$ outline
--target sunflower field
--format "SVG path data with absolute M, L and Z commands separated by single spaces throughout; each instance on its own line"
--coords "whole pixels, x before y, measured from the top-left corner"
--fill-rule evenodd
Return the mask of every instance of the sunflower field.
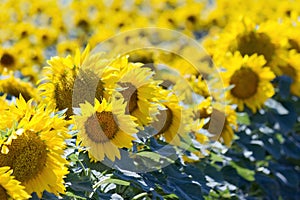
M 48 200 L 65 199 L 70 200 L 131 199 L 135 200 L 162 199 L 204 200 L 217 199 L 237 199 L 296 200 L 300 198 L 300 0 L 120 0 L 0 0 L 0 113 L 0 200 Z

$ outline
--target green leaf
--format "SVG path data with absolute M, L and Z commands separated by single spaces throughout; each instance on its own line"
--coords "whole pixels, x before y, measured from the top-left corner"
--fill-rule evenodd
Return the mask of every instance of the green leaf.
M 98 183 L 102 185 L 105 184 L 114 184 L 118 185 L 129 186 L 130 184 L 130 182 L 118 179 L 109 178 L 104 180 Z
M 250 125 L 250 120 L 248 114 L 244 112 L 240 112 L 242 113 L 237 113 L 237 120 L 238 124 Z
M 65 195 L 71 197 L 75 198 L 76 199 L 81 199 L 85 200 L 87 199 L 80 196 L 76 195 L 69 191 L 67 191 Z
M 249 181 L 253 181 L 256 179 L 254 178 L 255 172 L 245 168 L 241 167 L 235 163 L 233 162 L 230 163 L 232 167 L 236 169 L 238 174 L 245 179 Z
M 159 155 L 159 154 L 148 151 L 141 151 L 143 152 L 139 152 L 138 155 L 144 157 L 149 158 L 154 161 L 157 162 L 159 162 L 161 157 L 161 155 Z

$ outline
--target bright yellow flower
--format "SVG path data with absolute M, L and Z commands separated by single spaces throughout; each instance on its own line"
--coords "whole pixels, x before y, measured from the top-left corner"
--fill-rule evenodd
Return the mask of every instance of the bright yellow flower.
M 134 140 L 133 134 L 137 133 L 137 124 L 133 121 L 137 120 L 132 116 L 125 114 L 126 108 L 126 103 L 124 103 L 124 99 L 118 99 L 112 97 L 108 103 L 104 98 L 101 103 L 96 99 L 94 107 L 88 102 L 80 105 L 81 115 L 75 116 L 76 125 L 79 131 L 77 140 L 80 145 L 87 148 L 88 153 L 91 160 L 96 161 L 102 161 L 105 156 L 109 159 L 113 161 L 117 158 L 120 159 L 120 153 L 119 149 L 124 147 L 129 148 L 132 146 L 132 140 Z
M 271 71 L 269 67 L 265 67 L 266 62 L 263 56 L 258 56 L 255 54 L 251 56 L 247 55 L 243 57 L 237 51 L 234 55 L 230 54 L 227 55 L 226 60 L 223 64 L 226 70 L 226 71 L 221 74 L 223 79 L 225 88 L 226 88 L 232 85 L 234 86 L 231 90 L 226 92 L 226 98 L 232 102 L 233 104 L 237 104 L 240 111 L 244 110 L 244 105 L 248 106 L 254 113 L 261 108 L 265 101 L 273 96 L 275 92 L 271 82 L 275 78 L 275 74 Z
M 67 133 L 67 123 L 62 116 L 54 115 L 51 109 L 42 104 L 34 107 L 31 100 L 27 102 L 20 96 L 15 105 L 10 105 L 9 108 L 2 112 L 1 118 L 5 118 L 7 123 L 4 125 L 5 129 L 1 124 L 1 132 L 3 133 L 0 140 L 1 147 L 0 160 L 0 167 L 7 166 L 11 167 L 14 176 L 25 188 L 28 193 L 36 192 L 39 197 L 41 197 L 44 190 L 55 194 L 56 195 L 63 194 L 65 191 L 64 181 L 63 179 L 68 172 L 66 165 L 69 163 L 63 158 L 64 150 L 66 147 L 65 139 L 70 138 L 70 137 Z
M 19 68 L 20 68 L 19 63 L 20 63 L 19 60 L 18 56 L 17 56 L 19 52 L 18 53 L 19 49 L 18 50 L 17 46 L 11 46 L 13 47 L 5 48 L 1 47 L 0 50 L 0 73 L 2 73 L 4 69 L 7 70 L 15 70 Z
M 48 62 L 49 66 L 44 68 L 43 72 L 46 77 L 40 81 L 42 84 L 38 87 L 41 92 L 41 96 L 45 97 L 45 101 L 50 103 L 50 106 L 59 110 L 63 110 L 67 108 L 68 109 L 66 112 L 68 118 L 73 114 L 72 105 L 72 99 L 74 82 L 77 75 L 79 71 L 79 69 L 83 62 L 88 56 L 89 50 L 88 46 L 81 55 L 78 48 L 74 57 L 68 56 L 65 58 L 55 57 L 51 58 Z
M 11 72 L 10 75 L 6 78 L 0 80 L 0 92 L 1 92 L 17 97 L 21 94 L 27 102 L 30 99 L 38 99 L 37 91 L 30 82 L 27 82 L 15 77 Z
M 162 89 L 158 95 L 157 93 L 157 97 L 161 102 L 161 108 L 158 115 L 156 116 L 157 120 L 151 124 L 158 132 L 157 137 L 163 136 L 166 142 L 175 145 L 180 146 L 181 142 L 181 138 L 185 138 L 189 132 L 189 126 L 185 125 L 192 123 L 192 113 L 189 112 L 189 110 L 185 110 L 181 104 L 180 106 L 180 101 L 177 96 L 173 93 Z
M 7 166 L 3 167 L 0 167 L 0 199 L 3 200 L 25 200 L 30 198 L 31 196 L 24 191 L 25 187 L 21 185 L 19 181 L 15 180 L 15 178 L 16 177 L 12 176 L 13 170 L 9 169 L 11 168 Z
M 250 56 L 254 54 L 263 56 L 266 61 L 266 65 L 273 69 L 273 66 L 276 66 L 282 62 L 279 55 L 286 51 L 282 48 L 282 31 L 278 31 L 279 22 L 275 21 L 269 21 L 259 24 L 254 23 L 253 21 L 248 18 L 242 18 L 237 21 L 234 21 L 224 28 L 222 32 L 212 37 L 207 37 L 208 39 L 204 41 L 204 45 L 208 51 L 212 56 L 217 65 L 224 64 L 221 62 L 226 62 L 226 54 L 229 52 L 233 54 L 237 51 L 243 56 L 247 55 Z
M 141 63 L 132 63 L 128 62 L 128 58 L 126 55 L 125 57 L 121 57 L 110 65 L 114 68 L 119 68 L 118 80 L 117 78 L 115 84 L 110 83 L 110 89 L 118 91 L 115 95 L 117 96 L 121 96 L 127 103 L 126 113 L 132 115 L 136 117 L 138 125 L 147 125 L 153 121 L 153 117 L 158 113 L 155 95 L 159 88 L 158 84 L 161 83 L 153 80 L 154 72 L 147 67 L 141 67 L 144 65 Z

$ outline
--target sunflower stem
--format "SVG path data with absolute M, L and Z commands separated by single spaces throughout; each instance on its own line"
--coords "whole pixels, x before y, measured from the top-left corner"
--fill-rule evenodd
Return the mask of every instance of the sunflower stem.
M 84 175 L 87 176 L 88 176 L 87 170 L 86 169 L 83 163 L 78 159 L 78 161 L 84 172 Z

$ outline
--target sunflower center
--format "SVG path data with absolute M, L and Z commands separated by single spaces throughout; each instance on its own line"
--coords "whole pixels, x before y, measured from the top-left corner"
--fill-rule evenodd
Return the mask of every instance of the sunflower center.
M 0 199 L 3 200 L 7 200 L 8 198 L 7 194 L 5 189 L 0 185 Z
M 79 69 L 79 73 L 76 79 L 75 86 L 77 89 L 75 90 L 73 95 L 81 98 L 79 102 L 71 102 L 79 105 L 79 103 L 84 103 L 84 101 L 86 101 L 92 104 L 94 103 L 94 99 L 96 98 L 101 103 L 103 98 L 104 84 L 96 73 L 91 70 L 87 69 Z M 96 91 L 95 92 L 91 92 L 91 88 L 92 90 L 96 89 Z
M 300 52 L 300 46 L 297 41 L 293 39 L 289 39 L 288 41 L 290 45 L 290 49 L 295 49 L 299 54 Z
M 245 55 L 249 55 L 249 56 L 256 53 L 259 55 L 263 55 L 267 62 L 268 63 L 270 63 L 275 52 L 275 46 L 271 41 L 271 40 L 267 34 L 263 33 L 256 33 L 252 31 L 253 32 L 247 33 L 249 34 L 239 36 L 237 42 L 237 47 L 235 48 L 231 48 L 232 53 L 236 50 L 238 50 L 243 56 Z
M 54 96 L 55 100 L 56 106 L 58 109 L 59 110 L 63 110 L 67 108 L 66 114 L 68 119 L 73 113 L 72 108 L 72 99 L 73 89 L 74 79 L 65 75 L 64 75 L 60 77 L 60 82 L 56 83 L 55 84 Z
M 15 63 L 15 59 L 14 58 L 11 54 L 7 53 L 4 53 L 1 58 L 0 61 L 1 64 L 7 67 L 7 66 L 11 66 Z
M 230 80 L 230 84 L 233 85 L 235 85 L 233 89 L 231 90 L 231 94 L 236 97 L 240 99 L 246 99 L 252 97 L 257 91 L 259 80 L 259 79 L 258 75 L 249 68 L 247 67 L 242 67 L 241 69 L 236 71 L 232 76 Z
M 87 30 L 89 28 L 89 24 L 88 21 L 84 20 L 86 19 L 82 19 L 78 21 L 77 26 L 78 27 L 84 30 Z
M 192 24 L 196 23 L 197 19 L 194 15 L 191 15 L 187 17 L 187 21 L 191 22 Z
M 119 130 L 118 124 L 115 122 L 115 118 L 112 112 L 102 111 L 104 112 L 96 112 L 96 116 L 94 115 L 88 118 L 85 125 L 85 129 L 89 138 L 93 141 L 97 143 L 104 143 L 114 138 L 117 133 Z
M 33 178 L 35 178 L 43 169 L 45 167 L 47 155 L 47 147 L 43 141 L 32 131 L 27 131 L 16 139 L 12 141 L 11 145 L 9 146 L 9 150 L 8 154 L 0 154 L 0 166 L 10 166 L 13 170 L 13 174 L 16 178 L 18 180 L 22 182 L 26 182 Z
M 42 40 L 43 42 L 47 42 L 48 40 L 48 36 L 45 34 L 42 35 Z
M 128 82 L 123 82 L 125 83 L 119 83 L 119 85 L 123 88 L 127 88 L 120 92 L 122 95 L 125 101 L 129 103 L 127 103 L 126 111 L 127 115 L 129 113 L 131 113 L 136 109 L 138 108 L 138 103 L 137 105 L 138 100 L 138 96 L 137 89 L 134 85 Z
M 166 106 L 166 110 L 160 110 L 160 111 L 157 117 L 158 121 L 157 121 L 152 124 L 155 129 L 160 131 L 156 134 L 161 134 L 167 131 L 170 127 L 172 123 L 173 118 L 173 114 L 171 110 Z

